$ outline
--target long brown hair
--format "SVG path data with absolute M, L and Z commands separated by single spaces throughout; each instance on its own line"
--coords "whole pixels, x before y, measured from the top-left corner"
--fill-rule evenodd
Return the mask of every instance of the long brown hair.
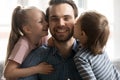
M 34 7 L 24 8 L 20 6 L 17 6 L 14 10 L 12 16 L 11 29 L 11 30 L 9 38 L 7 50 L 7 53 L 6 62 L 11 53 L 15 45 L 20 37 L 24 35 L 24 32 L 22 27 L 24 27 L 22 26 L 28 23 L 28 17 L 26 12 L 29 10 L 33 9 L 31 8 L 36 8 Z
M 95 54 L 100 54 L 102 51 L 107 42 L 109 36 L 110 30 L 109 32 L 109 27 L 108 22 L 105 16 L 95 11 L 90 11 L 86 12 L 80 15 L 82 16 L 78 19 L 81 25 L 81 29 L 85 32 L 88 38 L 87 41 L 86 46 Z

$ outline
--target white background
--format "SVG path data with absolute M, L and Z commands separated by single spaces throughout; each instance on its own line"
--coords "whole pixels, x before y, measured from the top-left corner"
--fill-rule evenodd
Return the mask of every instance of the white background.
M 75 0 L 75 1 L 79 8 L 79 13 L 80 13 L 87 10 L 96 10 L 105 15 L 108 19 L 109 20 L 111 33 L 110 36 L 106 49 L 111 60 L 119 59 L 120 57 L 120 41 L 119 43 L 120 39 L 120 8 L 119 10 L 120 4 L 120 0 Z M 42 10 L 45 11 L 46 7 L 47 9 L 48 3 L 49 0 L 17 0 L 19 1 L 15 0 L 1 0 L 0 3 L 0 61 L 4 61 L 5 59 L 6 54 L 7 46 L 8 39 L 11 26 L 10 27 L 11 21 L 11 17 L 13 9 L 19 4 L 22 3 L 24 5 L 33 5 L 38 7 Z M 82 4 L 79 3 L 83 2 L 82 3 Z

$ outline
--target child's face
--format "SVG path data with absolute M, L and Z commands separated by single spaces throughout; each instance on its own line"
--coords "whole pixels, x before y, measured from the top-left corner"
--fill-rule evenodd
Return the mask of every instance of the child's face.
M 33 34 L 33 37 L 38 39 L 38 40 L 42 37 L 47 35 L 48 33 L 48 26 L 46 25 L 48 25 L 46 21 L 45 20 L 45 16 L 40 10 L 36 9 L 31 9 L 33 10 L 28 11 L 27 15 L 28 13 L 28 23 L 31 33 L 32 36 Z
M 83 46 L 86 42 L 87 40 L 87 37 L 85 33 L 81 28 L 80 21 L 77 21 L 74 27 L 74 35 L 73 36 L 80 41 L 80 42 Z
M 80 24 L 77 23 L 79 22 L 76 22 L 74 28 L 74 35 L 73 36 L 78 39 L 80 40 L 81 34 L 81 28 Z

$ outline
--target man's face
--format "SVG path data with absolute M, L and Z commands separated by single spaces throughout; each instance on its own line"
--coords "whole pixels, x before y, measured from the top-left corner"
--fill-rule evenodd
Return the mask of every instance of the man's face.
M 73 31 L 75 20 L 73 7 L 68 4 L 65 3 L 63 4 L 54 5 L 50 6 L 49 11 L 49 25 L 50 31 L 53 37 L 58 41 L 63 42 L 68 41 L 73 35 L 73 33 L 74 29 Z

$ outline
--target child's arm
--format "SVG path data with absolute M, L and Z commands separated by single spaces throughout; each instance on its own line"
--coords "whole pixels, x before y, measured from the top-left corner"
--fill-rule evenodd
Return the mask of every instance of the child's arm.
M 42 74 L 48 74 L 52 72 L 53 70 L 53 69 L 52 65 L 47 64 L 49 63 L 43 62 L 38 65 L 32 67 L 24 68 L 19 68 L 19 65 L 21 65 L 13 61 L 9 61 L 7 65 L 6 66 L 5 71 L 4 69 L 4 74 L 5 78 L 15 78 L 24 77 L 39 73 Z
M 79 73 L 83 80 L 97 80 L 94 74 L 94 72 L 93 72 L 89 62 L 87 61 L 85 61 L 87 60 L 78 56 L 75 56 L 74 59 L 77 69 Z

